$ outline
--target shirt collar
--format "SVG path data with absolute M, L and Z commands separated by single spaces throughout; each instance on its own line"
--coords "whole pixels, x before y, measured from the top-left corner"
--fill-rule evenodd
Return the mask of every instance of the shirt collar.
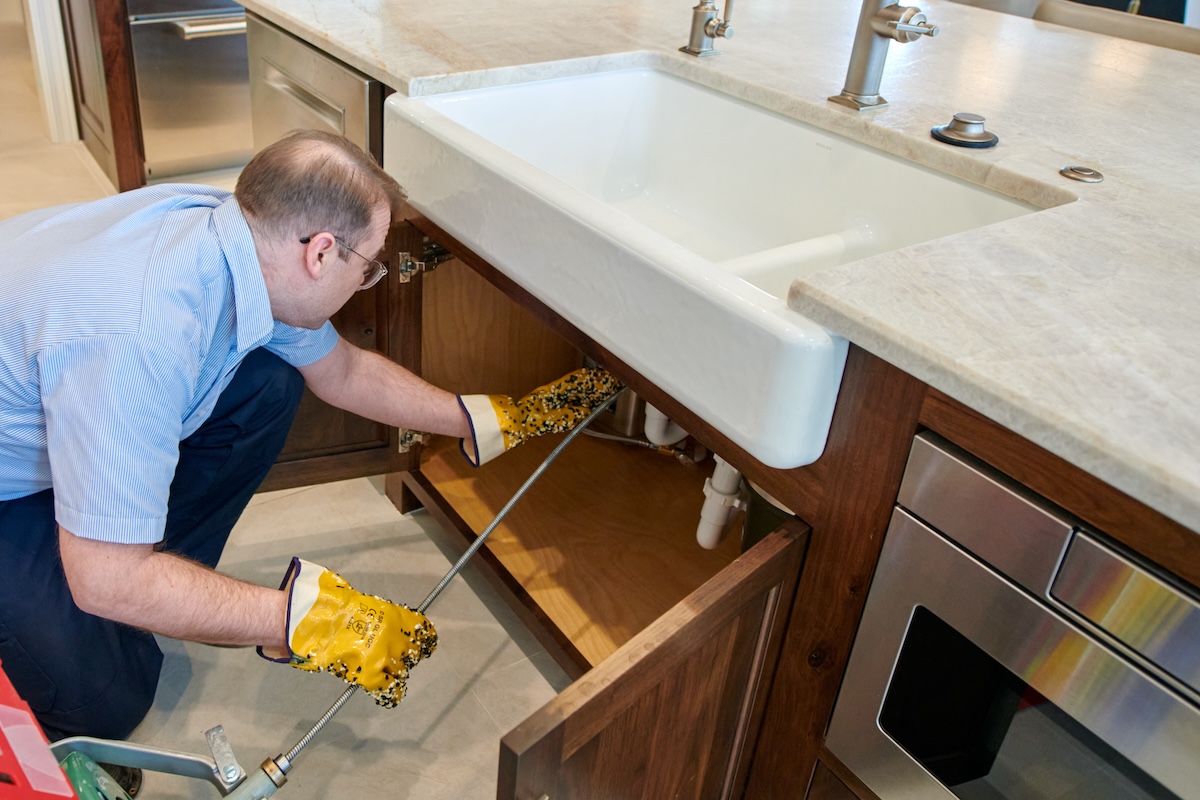
M 236 319 L 238 352 L 246 352 L 270 340 L 274 324 L 265 283 L 252 234 L 235 197 L 231 195 L 214 210 L 212 217 L 215 230 L 225 256 L 232 280 Z

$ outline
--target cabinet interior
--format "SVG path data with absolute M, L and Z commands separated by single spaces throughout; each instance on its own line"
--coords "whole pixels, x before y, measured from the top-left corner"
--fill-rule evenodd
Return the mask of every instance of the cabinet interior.
M 491 535 L 486 546 L 507 583 L 520 587 L 512 599 L 548 627 L 574 663 L 562 665 L 571 673 L 593 667 L 735 559 L 741 550 L 737 518 L 731 521 L 731 531 L 714 551 L 697 545 L 695 531 L 704 497 L 702 488 L 714 465 L 710 456 L 696 463 L 651 449 L 595 437 L 584 433 L 565 449 Z M 503 392 L 518 396 L 581 365 L 584 356 L 468 267 L 452 260 L 422 277 L 422 376 L 456 393 Z M 561 439 L 559 434 L 532 440 L 480 468 L 472 468 L 458 451 L 457 441 L 435 436 L 421 451 L 420 472 L 439 504 L 468 540 L 481 533 Z

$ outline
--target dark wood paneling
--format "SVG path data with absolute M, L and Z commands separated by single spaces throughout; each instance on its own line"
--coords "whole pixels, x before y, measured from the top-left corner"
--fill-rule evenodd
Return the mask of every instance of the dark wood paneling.
M 109 115 L 113 139 L 113 149 L 116 165 L 118 191 L 125 191 L 143 186 L 145 182 L 144 150 L 141 137 L 140 120 L 132 48 L 126 3 L 122 0 L 97 0 L 97 17 L 101 38 L 107 88 Z
M 860 800 L 828 767 L 819 761 L 815 768 L 811 786 L 807 795 L 807 800 Z
M 377 448 L 386 448 L 389 438 L 388 426 L 331 407 L 306 390 L 293 425 L 279 459 L 279 463 Z M 369 351 L 388 353 L 388 328 L 380 322 L 386 319 L 388 298 L 383 282 L 370 291 L 355 293 L 346 304 L 331 320 L 341 336 L 351 344 Z
M 387 293 L 391 300 L 388 311 L 389 346 L 392 358 L 400 365 L 417 375 L 422 374 L 422 345 L 419 333 L 423 327 L 423 273 L 413 274 L 408 282 L 402 282 L 398 273 L 401 252 L 420 252 L 425 238 L 424 234 L 408 222 L 400 219 L 391 232 L 391 241 L 385 251 L 390 255 Z
M 802 797 L 806 792 L 853 640 L 918 418 L 926 386 L 917 380 L 852 345 L 825 453 L 826 487 L 815 521 L 805 570 L 799 586 L 758 749 L 754 755 L 746 798 Z
M 395 456 L 390 447 L 384 446 L 367 451 L 359 451 L 298 460 L 275 464 L 257 490 L 262 492 L 279 490 L 388 473 L 397 469 Z
M 779 632 L 803 555 L 805 527 L 796 521 L 749 551 L 502 739 L 497 798 L 569 797 L 578 800 L 658 800 L 662 798 L 714 798 L 739 795 L 737 783 L 745 773 L 739 766 L 744 737 L 757 728 L 753 716 L 761 710 L 762 675 L 773 662 L 780 640 Z
M 74 93 L 74 101 L 80 137 L 97 163 L 113 183 L 118 183 L 109 116 L 103 58 L 94 4 L 88 0 L 61 0 L 61 9 Z
M 930 389 L 921 412 L 921 423 L 1113 538 L 1195 586 L 1200 586 L 1200 535 L 1159 513 L 938 391 Z

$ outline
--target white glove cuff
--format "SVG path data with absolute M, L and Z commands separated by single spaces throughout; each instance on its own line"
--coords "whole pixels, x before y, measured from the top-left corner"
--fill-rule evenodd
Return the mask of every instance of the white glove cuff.
M 478 467 L 503 453 L 505 449 L 503 436 L 495 410 L 488 395 L 459 395 L 458 400 L 468 418 L 472 433 L 472 437 L 461 440 L 461 449 L 464 456 L 472 465 Z
M 319 577 L 325 570 L 319 565 L 294 557 L 293 558 L 279 588 L 289 592 L 286 625 L 286 634 L 288 646 L 288 656 L 277 658 L 267 654 L 261 646 L 257 648 L 258 654 L 265 659 L 279 663 L 289 663 L 291 659 L 290 649 L 296 627 L 307 615 L 318 598 L 320 590 Z

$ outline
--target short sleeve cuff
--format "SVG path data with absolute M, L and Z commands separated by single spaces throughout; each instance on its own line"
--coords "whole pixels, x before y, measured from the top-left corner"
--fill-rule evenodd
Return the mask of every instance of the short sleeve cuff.
M 125 544 L 156 544 L 162 540 L 165 528 L 165 517 L 151 518 L 131 518 L 100 516 L 77 511 L 67 507 L 56 499 L 55 506 L 56 523 L 78 537 L 92 540 Z
M 276 322 L 270 341 L 265 346 L 271 352 L 277 355 L 291 366 L 299 368 L 315 363 L 329 354 L 337 344 L 339 337 L 331 322 L 327 321 L 316 331 L 297 328 Z

